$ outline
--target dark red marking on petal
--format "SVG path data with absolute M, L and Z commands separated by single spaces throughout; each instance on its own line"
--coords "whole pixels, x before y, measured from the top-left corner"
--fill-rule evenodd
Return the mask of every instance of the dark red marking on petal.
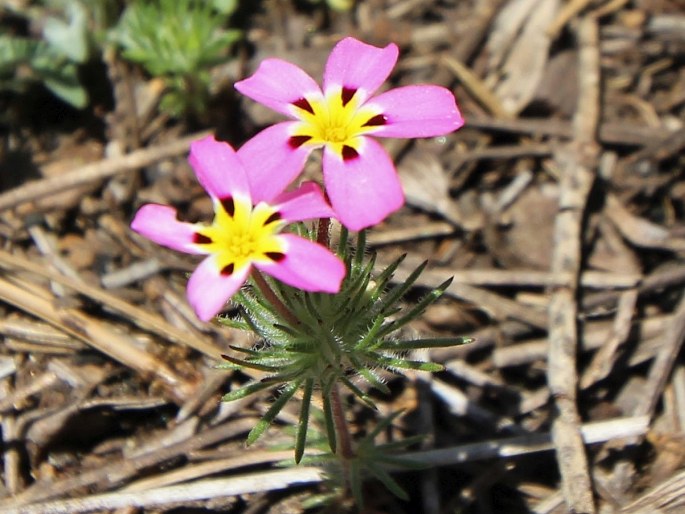
M 342 150 L 342 156 L 344 161 L 349 161 L 355 159 L 359 157 L 359 154 L 357 150 L 352 147 L 347 145 L 343 145 Z
M 233 263 L 229 263 L 229 264 L 225 266 L 221 269 L 220 274 L 224 276 L 229 276 L 233 274 L 235 268 L 235 264 Z
M 194 233 L 193 238 L 193 243 L 196 244 L 210 244 L 214 241 L 209 237 L 200 233 Z
M 225 211 L 229 216 L 233 217 L 235 213 L 235 206 L 233 198 L 229 196 L 230 197 L 225 197 L 220 199 L 220 203 L 221 203 Z
M 270 215 L 264 223 L 264 226 L 266 226 L 273 222 L 274 222 L 279 220 L 283 218 L 279 212 L 274 212 L 274 213 Z
M 278 252 L 266 252 L 265 255 L 273 261 L 276 262 L 280 262 L 285 259 L 286 255 L 284 253 Z
M 342 107 L 346 106 L 352 99 L 356 93 L 358 89 L 354 88 L 343 87 L 341 93 Z
M 362 125 L 365 126 L 378 126 L 385 125 L 387 122 L 387 117 L 383 114 L 379 114 L 372 117 L 366 122 Z
M 311 136 L 303 135 L 294 135 L 296 136 L 292 136 L 288 139 L 288 143 L 293 149 L 297 149 L 311 139 Z
M 311 105 L 306 98 L 303 97 L 291 103 L 295 106 L 310 113 L 310 114 L 314 114 L 314 111 Z

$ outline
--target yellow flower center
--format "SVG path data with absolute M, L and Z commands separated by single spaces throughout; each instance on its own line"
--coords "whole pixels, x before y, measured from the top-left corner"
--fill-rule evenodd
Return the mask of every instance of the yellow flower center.
M 231 256 L 236 260 L 243 260 L 247 259 L 257 251 L 259 247 L 258 235 L 247 232 L 249 233 L 238 233 L 227 235 L 223 243 L 226 254 Z
M 215 215 L 212 225 L 200 228 L 195 235 L 194 242 L 201 247 L 203 252 L 216 255 L 220 273 L 231 274 L 236 270 L 255 262 L 271 262 L 281 260 L 285 255 L 285 249 L 282 243 L 276 236 L 284 225 L 280 215 L 273 207 L 262 202 L 253 207 L 248 200 L 236 197 L 215 201 Z
M 325 141 L 336 143 L 342 143 L 348 140 L 351 136 L 351 132 L 347 126 L 323 125 L 319 127 L 320 134 L 321 134 L 320 138 Z
M 326 145 L 335 151 L 345 159 L 352 158 L 358 155 L 361 144 L 360 136 L 373 132 L 386 123 L 386 118 L 379 110 L 372 107 L 362 105 L 354 89 L 342 88 L 334 88 L 326 92 L 325 96 L 301 98 L 293 103 L 293 114 L 301 121 L 296 126 L 290 139 L 291 146 L 298 147 L 304 144 L 319 146 Z

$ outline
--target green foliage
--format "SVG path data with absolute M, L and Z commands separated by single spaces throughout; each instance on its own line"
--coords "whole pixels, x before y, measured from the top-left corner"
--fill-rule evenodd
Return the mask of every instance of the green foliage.
M 230 47 L 239 37 L 239 31 L 225 29 L 229 18 L 237 6 L 237 0 L 130 0 L 120 18 L 117 0 L 44 0 L 23 7 L 11 14 L 28 19 L 35 26 L 43 27 L 40 38 L 35 37 L 0 34 L 0 89 L 22 93 L 33 83 L 41 83 L 62 100 L 78 108 L 88 105 L 88 93 L 79 78 L 79 67 L 99 52 L 108 41 L 121 47 L 125 58 L 141 65 L 153 76 L 164 78 L 167 90 L 161 102 L 161 109 L 175 116 L 188 112 L 201 113 L 206 109 L 209 93 L 210 67 L 223 61 Z
M 72 61 L 78 63 L 84 63 L 87 59 L 90 53 L 87 22 L 88 18 L 86 8 L 79 2 L 74 0 L 65 3 L 65 13 L 69 19 L 66 21 L 56 17 L 47 17 L 43 30 L 43 36 L 46 42 L 53 48 L 60 53 L 66 56 Z
M 210 79 L 209 68 L 224 61 L 231 46 L 241 36 L 239 31 L 225 29 L 229 18 L 236 6 L 236 0 L 135 0 L 126 8 L 116 28 L 111 34 L 112 40 L 122 48 L 124 58 L 142 65 L 152 76 L 164 79 L 167 89 L 160 108 L 173 115 L 188 113 L 201 114 L 207 107 Z
M 375 440 L 378 435 L 389 428 L 392 423 L 403 411 L 398 411 L 381 420 L 371 432 L 359 441 L 355 457 L 351 463 L 352 472 L 350 474 L 350 487 L 357 505 L 363 506 L 362 483 L 367 474 L 381 482 L 391 493 L 408 502 L 409 497 L 397 482 L 393 479 L 388 470 L 389 468 L 420 469 L 424 466 L 404 458 L 399 453 L 406 451 L 413 445 L 418 443 L 422 440 L 421 436 L 408 437 L 399 441 L 380 444 L 376 444 Z
M 240 313 L 239 317 L 220 320 L 226 325 L 256 333 L 261 339 L 255 348 L 231 347 L 236 353 L 224 356 L 224 369 L 251 368 L 264 374 L 263 378 L 249 382 L 225 395 L 222 400 L 231 401 L 271 389 L 277 389 L 276 398 L 246 438 L 248 444 L 255 442 L 267 429 L 285 406 L 297 396 L 300 404 L 299 418 L 294 430 L 294 463 L 302 462 L 322 466 L 328 471 L 329 493 L 311 498 L 311 507 L 339 501 L 349 493 L 359 507 L 363 504 L 362 483 L 369 478 L 377 479 L 399 498 L 407 499 L 407 495 L 389 473 L 390 468 L 417 468 L 417 463 L 402 458 L 401 453 L 422 439 L 418 436 L 376 445 L 375 438 L 391 426 L 399 413 L 380 420 L 376 427 L 358 441 L 352 442 L 346 429 L 339 433 L 342 410 L 340 389 L 344 387 L 367 406 L 375 409 L 374 402 L 359 383 L 363 382 L 383 392 L 390 393 L 378 370 L 398 372 L 405 369 L 440 371 L 441 365 L 412 359 L 413 350 L 469 343 L 469 338 L 401 339 L 401 329 L 441 296 L 451 281 L 447 281 L 430 291 L 413 306 L 403 307 L 404 297 L 415 284 L 425 265 L 421 265 L 405 281 L 392 285 L 391 281 L 402 257 L 378 274 L 374 273 L 375 256 L 367 257 L 364 231 L 359 233 L 355 252 L 347 246 L 348 232 L 343 229 L 338 247 L 338 254 L 347 265 L 347 274 L 339 293 L 333 295 L 301 291 L 265 277 L 256 279 L 232 298 Z M 302 225 L 295 225 L 293 231 L 314 241 L 315 233 Z M 322 409 L 314 408 L 313 394 L 320 394 Z M 269 288 L 275 297 L 267 295 Z
M 384 369 L 396 372 L 406 369 L 440 371 L 441 365 L 411 359 L 411 350 L 459 344 L 469 341 L 459 338 L 449 339 L 404 340 L 398 337 L 399 330 L 421 313 L 441 296 L 452 280 L 447 281 L 428 293 L 413 307 L 403 308 L 399 305 L 408 291 L 412 288 L 424 267 L 420 266 L 406 281 L 391 286 L 390 281 L 402 258 L 398 260 L 377 276 L 373 274 L 375 258 L 364 259 L 365 242 L 363 231 L 359 237 L 356 252 L 351 253 L 343 242 L 338 252 L 347 263 L 348 273 L 338 294 L 308 293 L 274 281 L 267 282 L 299 322 L 294 323 L 278 314 L 278 310 L 262 295 L 258 287 L 247 287 L 233 297 L 241 313 L 240 319 L 224 320 L 226 324 L 256 333 L 261 339 L 258 349 L 231 348 L 243 357 L 225 356 L 229 367 L 247 367 L 266 373 L 266 378 L 250 383 L 227 394 L 222 400 L 231 401 L 270 387 L 279 387 L 279 395 L 263 419 L 248 436 L 248 443 L 254 442 L 298 389 L 302 390 L 303 404 L 301 411 L 296 451 L 298 459 L 303 455 L 309 406 L 313 392 L 318 391 L 322 396 L 330 447 L 335 451 L 335 444 L 329 392 L 340 384 L 370 408 L 375 408 L 373 401 L 356 383 L 363 381 L 384 392 L 389 392 L 377 370 Z
M 364 480 L 375 478 L 397 497 L 406 501 L 410 498 L 389 473 L 393 470 L 419 470 L 425 468 L 425 464 L 402 456 L 413 446 L 422 442 L 423 436 L 418 435 L 379 444 L 375 440 L 380 434 L 388 430 L 403 411 L 397 411 L 379 420 L 376 427 L 357 441 L 355 456 L 343 463 L 333 454 L 327 451 L 327 437 L 318 429 L 325 416 L 316 410 L 313 415 L 312 434 L 310 438 L 310 453 L 302 459 L 302 464 L 320 466 L 327 470 L 328 491 L 320 495 L 315 495 L 307 499 L 308 508 L 316 508 L 333 503 L 339 504 L 344 498 L 348 489 L 358 507 L 364 506 L 362 487 Z M 297 456 L 294 461 L 283 461 L 280 465 L 284 467 L 293 465 L 298 462 Z
M 24 15 L 29 19 L 39 19 L 43 25 L 42 39 L 37 39 L 6 34 L 0 34 L 0 89 L 22 93 L 33 83 L 42 83 L 56 96 L 75 107 L 82 108 L 88 104 L 88 95 L 78 77 L 78 67 L 89 59 L 92 53 L 93 43 L 89 28 L 92 12 L 81 0 L 52 0 L 25 12 L 18 12 L 17 15 Z
M 5 90 L 23 93 L 31 83 L 41 82 L 58 97 L 77 108 L 84 108 L 88 101 L 86 92 L 79 82 L 77 65 L 61 55 L 44 42 L 30 39 L 0 35 L 0 90 Z

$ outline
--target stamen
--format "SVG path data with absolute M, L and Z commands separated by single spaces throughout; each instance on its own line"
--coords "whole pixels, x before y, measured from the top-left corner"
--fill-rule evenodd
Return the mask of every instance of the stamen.
M 235 206 L 233 198 L 229 196 L 230 197 L 225 197 L 220 199 L 220 203 L 221 203 L 226 213 L 231 217 L 233 217 L 235 212 Z
M 209 244 L 213 243 L 213 240 L 209 237 L 203 234 L 195 232 L 193 236 L 193 243 L 196 244 Z
M 274 212 L 274 213 L 270 215 L 264 223 L 264 226 L 266 226 L 273 222 L 274 222 L 279 220 L 283 218 L 279 212 Z
M 293 149 L 297 149 L 311 139 L 311 136 L 303 135 L 294 135 L 296 136 L 292 136 L 288 139 L 288 143 Z
M 232 275 L 234 271 L 235 265 L 234 263 L 230 263 L 223 268 L 221 269 L 220 274 L 226 276 L 228 276 Z
M 369 119 L 367 122 L 365 122 L 363 126 L 378 126 L 385 125 L 387 122 L 387 118 L 386 116 L 382 114 L 378 114 Z
M 286 257 L 284 253 L 278 252 L 266 252 L 265 255 L 273 261 L 278 262 L 282 261 Z
M 341 93 L 342 107 L 346 106 L 352 99 L 358 90 L 354 88 L 343 87 Z
M 310 113 L 310 114 L 314 114 L 314 111 L 311 105 L 305 97 L 301 98 L 291 103 L 295 106 Z
M 356 149 L 352 147 L 347 145 L 343 145 L 342 150 L 342 156 L 344 161 L 349 161 L 355 159 L 359 157 L 359 153 Z

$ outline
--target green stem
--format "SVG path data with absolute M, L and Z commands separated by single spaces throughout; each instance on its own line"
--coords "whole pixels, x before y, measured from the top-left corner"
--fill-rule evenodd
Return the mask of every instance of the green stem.
M 299 320 L 287 306 L 281 300 L 266 281 L 259 271 L 253 269 L 252 276 L 255 283 L 269 303 L 276 309 L 281 316 L 293 326 L 296 326 L 300 324 Z

